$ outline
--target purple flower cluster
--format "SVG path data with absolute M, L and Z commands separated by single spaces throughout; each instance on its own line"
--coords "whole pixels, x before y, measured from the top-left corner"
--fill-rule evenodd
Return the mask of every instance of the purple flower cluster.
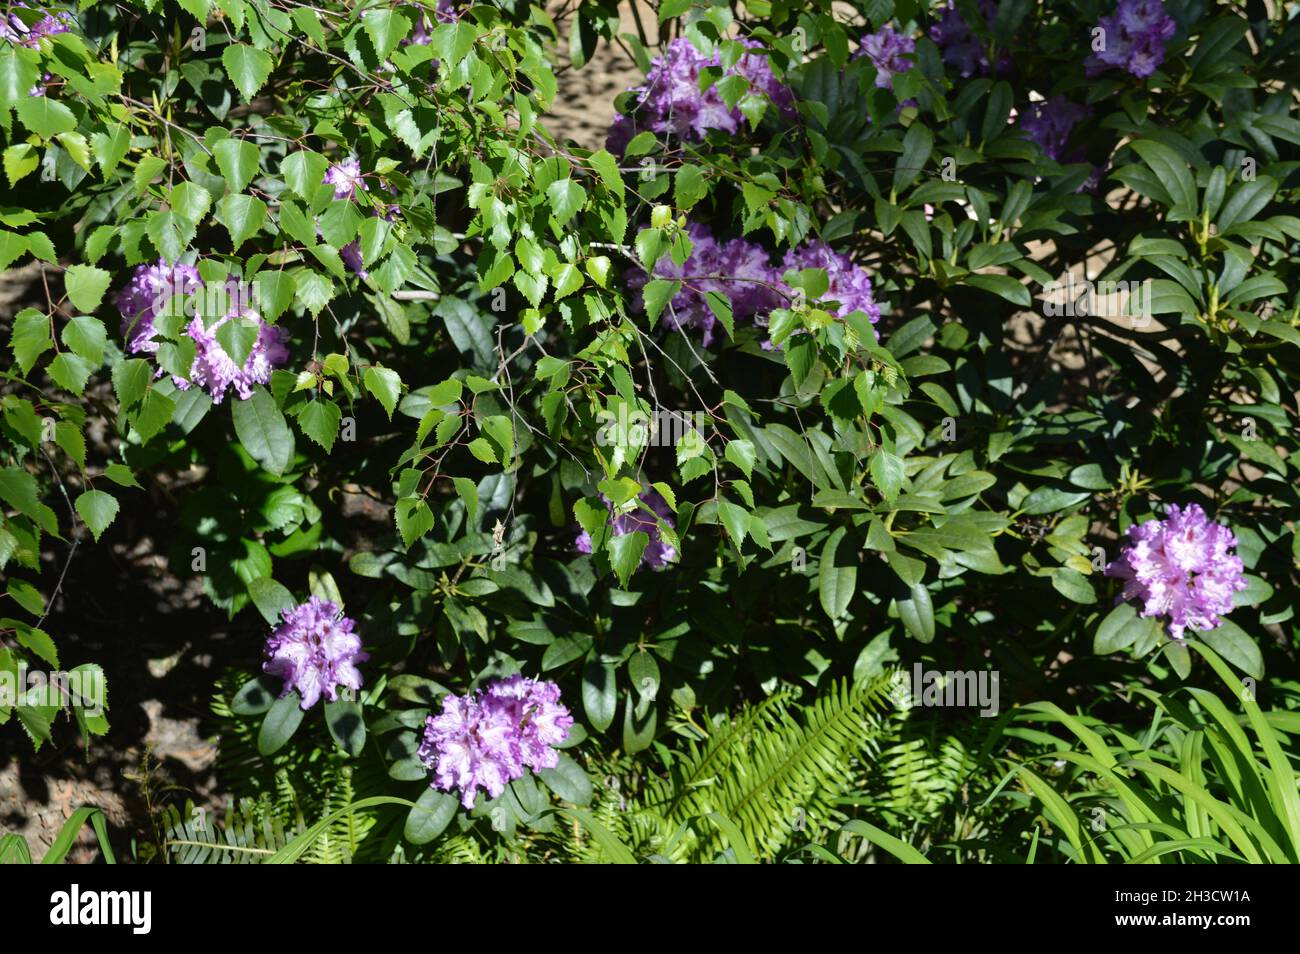
M 1067 153 L 1066 148 L 1075 125 L 1088 117 L 1091 112 L 1087 106 L 1074 103 L 1061 95 L 1055 95 L 1043 102 L 1033 103 L 1020 120 L 1019 125 L 1027 138 L 1039 145 L 1051 159 L 1061 162 L 1083 162 L 1083 149 L 1076 149 Z
M 815 240 L 787 253 L 781 271 L 815 268 L 825 269 L 828 277 L 828 290 L 821 298 L 840 303 L 832 313 L 838 317 L 843 317 L 855 311 L 864 312 L 873 324 L 879 322 L 880 310 L 874 300 L 872 283 L 866 271 L 852 262 L 846 255 L 833 251 L 825 242 Z
M 827 271 L 829 286 L 824 299 L 840 303 L 833 313 L 842 317 L 854 311 L 863 311 L 875 324 L 881 316 L 867 272 L 819 240 L 787 252 L 779 267 L 770 265 L 768 254 L 761 246 L 739 238 L 719 243 L 706 226 L 691 222 L 686 231 L 692 243 L 691 253 L 680 267 L 667 254 L 655 264 L 653 277 L 635 268 L 626 277 L 634 295 L 634 304 L 641 308 L 640 291 L 651 278 L 682 281 L 683 288 L 674 296 L 664 314 L 664 322 L 677 329 L 689 327 L 700 329 L 704 346 L 710 346 L 715 336 L 717 321 L 705 298 L 710 291 L 726 296 L 735 318 L 752 318 L 759 327 L 767 326 L 767 314 L 796 296 L 783 280 L 785 271 L 819 267 Z
M 1105 575 L 1124 580 L 1122 599 L 1142 599 L 1141 617 L 1167 616 L 1169 636 L 1182 641 L 1186 628 L 1198 631 L 1213 630 L 1233 607 L 1233 593 L 1246 588 L 1242 560 L 1230 552 L 1238 542 L 1229 528 L 1210 521 L 1200 505 L 1192 504 L 1183 509 L 1171 504 L 1164 520 L 1151 520 L 1129 528 L 1130 544 L 1123 549 L 1119 558 L 1105 568 Z
M 342 162 L 330 166 L 323 180 L 333 186 L 335 199 L 356 199 L 358 191 L 369 191 L 369 187 L 364 180 L 358 159 L 348 158 Z M 342 262 L 364 282 L 369 276 L 369 272 L 364 268 L 360 239 L 356 239 L 339 249 Z M 395 204 L 385 204 L 382 211 L 378 206 L 371 211 L 373 215 L 382 217 L 389 222 L 394 222 L 400 212 L 400 206 Z M 391 184 L 381 181 L 380 188 L 394 195 L 398 192 Z M 448 14 L 454 19 L 458 15 L 452 11 Z M 443 17 L 440 4 L 438 16 Z
M 253 385 L 267 383 L 273 369 L 288 360 L 287 334 L 283 329 L 269 325 L 256 313 L 236 303 L 227 315 L 208 326 L 196 315 L 182 331 L 195 342 L 196 352 L 188 379 L 172 376 L 177 389 L 188 390 L 193 384 L 205 389 L 216 403 L 220 403 L 232 385 L 241 399 L 250 398 Z M 138 266 L 127 286 L 118 293 L 116 303 L 122 317 L 122 332 L 127 341 L 127 353 L 156 353 L 160 345 L 154 339 L 156 317 L 163 306 L 173 297 L 194 294 L 205 287 L 196 267 L 180 263 L 170 265 L 161 259 L 156 264 Z M 257 339 L 242 367 L 237 366 L 216 338 L 217 329 L 236 316 L 256 321 L 259 327 Z
M 368 191 L 368 186 L 364 180 L 359 161 L 355 158 L 350 157 L 339 163 L 331 165 L 327 170 L 323 181 L 333 186 L 335 199 L 355 199 L 358 190 Z
M 729 300 L 735 317 L 751 317 L 780 306 L 782 300 L 773 287 L 779 283 L 779 273 L 769 265 L 767 253 L 759 246 L 742 239 L 735 239 L 722 243 L 717 242 L 708 227 L 692 222 L 686 229 L 693 247 L 689 256 L 680 267 L 666 253 L 655 265 L 653 278 L 683 281 L 682 289 L 674 296 L 664 314 L 664 320 L 669 326 L 680 329 L 690 327 L 700 329 L 704 346 L 710 346 L 715 336 L 717 321 L 706 300 L 708 292 L 719 292 Z M 637 268 L 628 273 L 628 282 L 636 297 L 637 307 L 641 306 L 640 291 L 651 277 Z
M 338 686 L 359 690 L 362 684 L 362 677 L 356 665 L 370 658 L 362 649 L 360 638 L 354 633 L 355 621 L 344 616 L 336 603 L 313 596 L 307 602 L 281 611 L 283 623 L 273 631 L 266 644 L 267 661 L 263 665 L 264 673 L 285 679 L 283 694 L 295 689 L 301 697 L 301 709 L 310 709 L 323 695 L 330 701 L 336 701 Z
M 170 266 L 161 258 L 156 264 L 137 266 L 130 281 L 117 295 L 116 304 L 122 318 L 121 330 L 127 342 L 127 353 L 156 352 L 159 345 L 154 339 L 154 318 L 170 298 L 191 294 L 205 286 L 195 266 L 179 263 Z
M 432 31 L 433 27 L 424 11 L 413 4 L 407 4 L 412 8 L 416 9 L 419 17 L 411 35 L 402 41 L 402 45 L 429 45 L 432 41 Z M 457 22 L 461 16 L 460 11 L 456 10 L 454 0 L 438 0 L 434 16 L 434 24 Z
M 268 324 L 255 312 L 249 309 L 237 309 L 206 327 L 201 317 L 194 317 L 184 331 L 196 343 L 196 354 L 190 373 L 190 381 L 173 379 L 179 389 L 186 390 L 193 384 L 207 391 L 216 404 L 220 404 L 229 388 L 233 387 L 241 401 L 251 398 L 253 385 L 269 382 L 272 371 L 288 360 L 287 335 L 284 329 Z M 216 332 L 226 322 L 241 319 L 252 320 L 258 327 L 257 338 L 243 365 L 239 367 L 217 339 Z
M 1120 67 L 1139 79 L 1149 77 L 1163 61 L 1166 41 L 1171 38 L 1176 30 L 1176 22 L 1165 13 L 1161 0 L 1120 0 L 1113 16 L 1101 18 L 1098 24 L 1102 48 L 1085 62 L 1087 75 L 1094 76 L 1112 67 Z
M 882 88 L 892 88 L 892 78 L 894 74 L 905 72 L 913 66 L 912 61 L 906 57 L 915 52 L 915 40 L 910 36 L 896 32 L 891 25 L 886 24 L 877 32 L 863 36 L 860 41 L 860 47 L 853 58 L 868 57 L 876 69 L 875 86 Z
M 13 13 L 0 17 L 0 39 L 32 48 L 37 47 L 42 39 L 58 34 L 70 32 L 76 25 L 76 21 L 72 14 L 65 11 L 50 12 L 42 10 L 43 17 L 34 25 L 28 26 L 18 15 Z M 20 0 L 10 6 L 26 9 L 33 9 Z
M 461 696 L 445 695 L 441 714 L 429 715 L 418 754 L 423 763 L 434 771 L 431 787 L 460 790 L 462 806 L 472 809 L 480 787 L 492 798 L 500 796 L 509 782 L 522 776 L 527 767 L 537 771 L 558 765 L 558 754 L 553 747 L 564 742 L 574 721 L 567 708 L 560 703 L 560 688 L 553 682 L 536 680 L 516 675 L 493 683 L 482 690 Z
M 743 118 L 740 108 L 727 106 L 715 84 L 701 92 L 700 73 L 708 67 L 721 67 L 720 55 L 704 56 L 687 38 L 679 37 L 669 42 L 663 54 L 654 60 L 644 85 L 631 90 L 638 95 L 632 116 L 619 115 L 615 120 L 606 144 L 610 152 L 621 156 L 632 137 L 641 129 L 677 136 L 684 139 L 700 139 L 712 128 L 733 134 L 739 131 Z M 777 79 L 764 55 L 745 52 L 723 76 L 742 76 L 754 91 L 766 95 L 777 108 L 788 115 L 793 113 L 793 93 Z M 756 41 L 740 40 L 748 49 L 762 49 Z
M 975 35 L 964 18 L 956 8 L 953 0 L 947 0 L 938 22 L 929 28 L 929 37 L 940 49 L 943 61 L 948 65 L 957 69 L 963 78 L 978 74 L 984 75 L 990 72 L 988 49 L 984 41 Z M 976 6 L 986 23 L 991 24 L 998 10 L 996 0 L 978 0 Z M 1010 54 L 1004 51 L 996 62 L 996 72 L 1003 73 L 1010 69 Z
M 676 556 L 676 549 L 661 538 L 657 518 L 663 519 L 669 527 L 675 527 L 670 508 L 658 491 L 649 488 L 638 497 L 641 506 L 628 513 L 615 514 L 613 507 L 606 503 L 610 508 L 609 523 L 615 536 L 639 531 L 648 535 L 649 542 L 642 554 L 640 565 L 654 569 L 662 567 L 673 561 Z M 578 552 L 588 554 L 592 553 L 592 541 L 588 531 L 582 530 L 575 541 L 575 547 Z

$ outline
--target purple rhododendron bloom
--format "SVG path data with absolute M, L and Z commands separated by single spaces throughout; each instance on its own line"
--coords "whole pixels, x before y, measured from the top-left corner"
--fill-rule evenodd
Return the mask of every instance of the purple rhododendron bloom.
M 654 132 L 670 134 L 686 139 L 700 139 L 712 128 L 733 134 L 739 131 L 743 118 L 740 108 L 727 106 L 715 84 L 701 92 L 700 73 L 708 67 L 721 67 L 721 55 L 705 56 L 687 38 L 679 37 L 669 42 L 662 55 L 654 60 L 644 85 L 633 89 L 638 98 L 631 117 L 621 116 L 616 118 L 606 144 L 611 153 L 621 154 L 639 126 Z M 754 92 L 765 94 L 778 109 L 787 114 L 793 113 L 793 93 L 775 77 L 765 56 L 755 53 L 744 53 L 722 76 L 743 76 Z M 761 45 L 753 41 L 741 40 L 748 49 L 761 49 Z
M 1170 637 L 1182 641 L 1186 629 L 1204 631 L 1216 628 L 1233 606 L 1233 593 L 1246 588 L 1242 560 L 1230 552 L 1238 542 L 1229 528 L 1210 521 L 1200 505 L 1192 504 L 1183 509 L 1171 504 L 1165 520 L 1151 520 L 1128 528 L 1130 544 L 1123 548 L 1120 557 L 1105 568 L 1105 575 L 1124 580 L 1121 600 L 1142 599 L 1141 617 L 1166 617 Z
M 216 404 L 220 404 L 229 388 L 233 387 L 241 400 L 251 398 L 253 385 L 269 382 L 272 371 L 288 360 L 287 335 L 284 329 L 268 324 L 255 312 L 245 309 L 234 311 L 206 327 L 201 317 L 193 318 L 184 331 L 196 343 L 196 354 L 190 373 L 190 382 L 173 379 L 179 389 L 186 390 L 193 384 L 206 390 Z M 217 329 L 236 317 L 257 322 L 258 334 L 253 346 L 242 367 L 237 366 L 216 337 Z
M 0 39 L 32 48 L 37 47 L 43 38 L 69 32 L 77 23 L 71 13 L 64 11 L 49 12 L 42 9 L 43 17 L 36 23 L 29 26 L 14 12 L 0 18 Z M 20 0 L 10 6 L 26 9 L 35 9 Z
M 1032 104 L 1020 120 L 1019 126 L 1029 139 L 1039 145 L 1051 159 L 1063 162 L 1079 162 L 1084 158 L 1081 148 L 1066 154 L 1066 148 L 1071 134 L 1076 124 L 1087 118 L 1091 112 L 1086 106 L 1074 103 L 1059 94 L 1045 101 Z
M 509 782 L 522 776 L 526 768 L 537 770 L 556 767 L 559 757 L 553 747 L 566 740 L 574 720 L 566 707 L 559 703 L 560 691 L 556 683 L 513 676 L 463 696 L 445 695 L 441 713 L 428 716 L 418 756 L 433 772 L 431 787 L 460 791 L 462 806 L 472 810 L 480 787 L 492 798 L 500 796 Z
M 162 258 L 155 264 L 137 266 L 129 283 L 117 294 L 116 305 L 122 317 L 122 333 L 127 340 L 127 353 L 157 352 L 159 344 L 153 340 L 155 317 L 171 298 L 192 293 L 205 286 L 195 266 L 179 263 L 170 266 Z
M 689 223 L 686 232 L 692 243 L 691 253 L 680 267 L 666 254 L 655 264 L 653 278 L 682 281 L 682 288 L 664 309 L 662 320 L 671 327 L 679 329 L 691 327 L 700 329 L 704 346 L 710 346 L 716 333 L 717 320 L 705 298 L 710 291 L 720 293 L 730 301 L 734 317 L 750 317 L 780 306 L 781 299 L 775 288 L 779 283 L 779 273 L 769 265 L 767 252 L 755 244 L 739 238 L 719 243 L 707 227 L 698 223 Z M 652 277 L 637 268 L 628 273 L 628 282 L 634 293 L 634 306 L 643 307 L 639 292 Z
M 324 695 L 328 701 L 336 701 L 339 686 L 355 690 L 361 689 L 362 677 L 356 665 L 370 658 L 362 649 L 360 638 L 354 633 L 355 621 L 344 616 L 336 603 L 313 596 L 307 602 L 281 611 L 283 622 L 274 630 L 266 645 L 267 661 L 262 665 L 265 673 L 285 679 L 284 694 L 296 689 L 301 698 L 301 709 L 309 709 Z
M 334 186 L 334 194 L 336 199 L 355 199 L 358 190 L 368 191 L 368 186 L 362 177 L 359 161 L 354 158 L 348 158 L 340 163 L 330 166 L 325 173 L 324 181 Z
M 662 518 L 669 527 L 675 527 L 670 506 L 656 490 L 650 489 L 639 495 L 639 506 L 627 513 L 616 514 L 611 504 L 606 500 L 610 513 L 609 523 L 615 536 L 639 531 L 647 534 L 649 542 L 642 554 L 639 566 L 654 568 L 663 567 L 675 559 L 677 550 L 662 539 L 656 518 Z M 588 532 L 582 529 L 575 541 L 575 550 L 588 555 L 592 552 L 592 541 Z
M 929 37 L 940 49 L 943 61 L 948 65 L 957 69 L 962 77 L 990 73 L 990 63 L 985 42 L 974 34 L 966 20 L 956 8 L 953 0 L 949 0 L 942 9 L 939 20 L 929 28 Z M 976 6 L 987 24 L 991 24 L 998 10 L 996 0 L 978 0 Z M 1004 51 L 998 58 L 995 71 L 1001 74 L 1010 68 L 1010 54 Z
M 892 25 L 886 24 L 877 32 L 863 36 L 860 41 L 860 47 L 853 58 L 868 57 L 876 69 L 875 86 L 883 88 L 892 88 L 892 78 L 894 74 L 905 72 L 913 66 L 912 61 L 906 56 L 915 52 L 915 39 L 909 36 L 895 32 Z
M 418 18 L 410 35 L 401 41 L 402 45 L 429 45 L 432 41 L 432 30 L 435 24 L 457 22 L 461 16 L 460 11 L 456 10 L 454 0 L 438 0 L 432 24 L 424 10 L 412 4 L 403 4 L 416 11 Z
M 815 240 L 787 253 L 784 262 L 782 272 L 794 269 L 819 268 L 826 270 L 828 281 L 828 290 L 821 298 L 828 301 L 836 301 L 840 305 L 832 313 L 839 317 L 843 317 L 855 311 L 864 312 L 873 324 L 879 322 L 880 310 L 874 299 L 872 283 L 867 272 L 844 255 L 834 251 L 822 241 Z
M 1176 22 L 1165 13 L 1161 0 L 1121 0 L 1112 16 L 1101 18 L 1098 24 L 1102 48 L 1084 62 L 1088 76 L 1094 76 L 1109 68 L 1120 67 L 1139 79 L 1149 77 L 1163 61 L 1166 41 L 1171 38 L 1176 30 Z
M 346 266 L 363 281 L 369 277 L 369 273 L 364 267 L 359 238 L 339 249 L 341 259 Z

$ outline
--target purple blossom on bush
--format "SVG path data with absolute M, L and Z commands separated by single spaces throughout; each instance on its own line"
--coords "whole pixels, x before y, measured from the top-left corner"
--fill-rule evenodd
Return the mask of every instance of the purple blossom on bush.
M 334 186 L 334 194 L 336 199 L 355 199 L 358 190 L 368 191 L 368 186 L 363 179 L 359 162 L 356 158 L 348 158 L 341 162 L 330 166 L 327 170 L 324 177 L 325 182 Z
M 193 384 L 206 390 L 216 404 L 220 404 L 229 388 L 233 387 L 241 400 L 251 398 L 253 385 L 269 382 L 272 371 L 288 360 L 287 335 L 284 329 L 268 324 L 255 312 L 247 309 L 230 313 L 206 327 L 201 317 L 194 317 L 184 331 L 196 343 L 196 353 L 188 382 L 173 378 L 179 389 L 186 390 Z M 218 328 L 237 316 L 257 323 L 258 333 L 254 344 L 242 367 L 238 366 L 216 338 Z
M 662 518 L 669 527 L 675 527 L 671 509 L 661 495 L 651 488 L 642 493 L 638 499 L 641 505 L 627 513 L 615 514 L 614 509 L 607 499 L 606 503 L 610 510 L 609 523 L 615 536 L 639 531 L 648 534 L 649 542 L 641 556 L 640 566 L 655 568 L 663 567 L 675 559 L 677 550 L 662 539 L 656 518 Z M 592 540 L 587 530 L 581 530 L 575 541 L 575 548 L 579 553 L 592 554 Z M 646 512 L 647 506 L 652 513 Z
M 874 299 L 872 282 L 867 272 L 843 254 L 836 252 L 820 240 L 815 240 L 787 253 L 784 260 L 782 272 L 794 269 L 819 268 L 826 270 L 828 281 L 828 288 L 822 299 L 839 302 L 839 306 L 832 313 L 839 317 L 843 317 L 855 311 L 864 312 L 873 324 L 879 322 L 880 310 Z
M 892 88 L 892 78 L 894 74 L 905 72 L 913 66 L 912 61 L 905 56 L 915 52 L 915 40 L 910 36 L 895 32 L 892 25 L 886 24 L 877 32 L 863 36 L 860 41 L 860 47 L 853 58 L 868 57 L 876 69 L 875 86 L 883 88 Z
M 671 300 L 662 313 L 662 320 L 671 327 L 682 329 L 689 327 L 700 329 L 704 346 L 711 346 L 716 330 L 717 320 L 705 299 L 709 292 L 719 292 L 730 300 L 734 317 L 746 317 L 779 306 L 779 298 L 771 287 L 778 282 L 778 274 L 769 266 L 767 253 L 759 246 L 742 239 L 735 239 L 719 244 L 706 226 L 693 222 L 686 227 L 692 245 L 691 253 L 682 265 L 677 265 L 667 253 L 655 264 L 653 277 L 635 268 L 627 275 L 636 308 L 643 307 L 640 291 L 651 278 L 682 281 L 682 288 Z
M 947 0 L 939 19 L 929 30 L 929 37 L 940 49 L 943 61 L 948 65 L 957 69 L 962 77 L 990 73 L 990 65 L 987 46 L 984 41 L 973 33 L 970 26 L 951 0 Z M 997 12 L 997 0 L 977 0 L 976 6 L 987 24 L 991 24 Z M 1010 66 L 1010 55 L 1004 51 L 999 58 L 995 68 L 998 73 L 1005 72 Z
M 1105 568 L 1105 575 L 1124 580 L 1122 600 L 1137 598 L 1143 601 L 1142 617 L 1166 617 L 1170 637 L 1182 641 L 1186 628 L 1198 631 L 1213 630 L 1233 607 L 1233 593 L 1246 588 L 1242 560 L 1230 552 L 1238 542 L 1229 528 L 1210 521 L 1201 507 L 1192 503 L 1183 509 L 1171 504 L 1165 520 L 1151 520 L 1128 528 L 1130 544 L 1123 548 L 1120 557 Z
M 431 24 L 427 15 L 422 9 L 413 4 L 404 4 L 417 12 L 417 19 L 411 34 L 402 40 L 402 45 L 429 45 L 432 41 L 432 29 L 435 24 L 457 22 L 461 16 L 460 11 L 456 10 L 454 0 L 438 0 L 434 17 L 434 24 Z
M 1075 125 L 1088 117 L 1091 111 L 1086 106 L 1072 102 L 1062 95 L 1055 95 L 1043 102 L 1033 103 L 1020 120 L 1019 126 L 1029 139 L 1039 145 L 1051 159 L 1063 162 L 1077 162 L 1083 160 L 1083 152 L 1080 148 L 1066 153 L 1068 142 Z
M 369 273 L 364 267 L 359 238 L 339 249 L 341 259 L 346 266 L 363 281 L 369 278 Z
M 492 799 L 501 795 L 509 781 L 522 776 L 526 767 L 538 770 L 557 766 L 558 755 L 552 747 L 564 742 L 574 721 L 566 707 L 559 703 L 560 691 L 556 683 L 513 676 L 463 696 L 445 695 L 441 713 L 427 717 L 423 738 L 417 754 L 423 763 L 434 771 L 431 787 L 460 791 L 462 806 L 471 810 L 482 787 Z
M 362 677 L 356 665 L 370 658 L 362 649 L 360 638 L 354 633 L 355 621 L 342 615 L 338 604 L 313 596 L 305 603 L 281 611 L 282 623 L 273 632 L 266 644 L 267 661 L 262 666 L 265 673 L 285 679 L 283 695 L 295 689 L 301 697 L 301 709 L 309 709 L 324 695 L 328 701 L 336 701 L 339 686 L 355 690 L 361 689 Z
M 77 23 L 71 13 L 64 11 L 49 12 L 42 9 L 43 17 L 30 27 L 14 12 L 0 18 L 0 39 L 32 48 L 37 47 L 43 38 L 69 32 Z M 20 0 L 9 6 L 27 9 L 35 9 Z
M 637 100 L 632 116 L 616 117 L 606 144 L 611 152 L 621 155 L 638 126 L 654 132 L 670 134 L 687 139 L 700 139 L 711 128 L 734 134 L 740 129 L 743 118 L 740 108 L 727 106 L 715 84 L 700 91 L 700 74 L 707 67 L 721 67 L 721 56 L 715 52 L 711 57 L 700 53 L 688 38 L 678 37 L 667 44 L 663 54 L 654 60 L 644 85 L 633 89 Z M 765 94 L 779 110 L 788 114 L 793 111 L 793 93 L 776 78 L 765 56 L 757 53 L 744 53 L 722 76 L 742 76 L 755 92 Z M 748 49 L 762 49 L 757 42 L 741 40 Z
M 128 353 L 154 352 L 158 351 L 158 343 L 152 340 L 154 333 L 154 318 L 171 297 L 192 293 L 204 285 L 196 267 L 181 263 L 169 266 L 163 258 L 156 263 L 137 265 L 130 281 L 117 295 L 116 304 L 122 318 L 121 330 L 126 340 Z
M 1088 58 L 1085 64 L 1088 75 L 1094 76 L 1109 68 L 1120 67 L 1139 79 L 1149 77 L 1163 61 L 1166 41 L 1171 38 L 1176 30 L 1176 22 L 1165 13 L 1161 0 L 1120 0 L 1114 14 L 1100 19 L 1098 26 L 1101 31 L 1102 48 Z

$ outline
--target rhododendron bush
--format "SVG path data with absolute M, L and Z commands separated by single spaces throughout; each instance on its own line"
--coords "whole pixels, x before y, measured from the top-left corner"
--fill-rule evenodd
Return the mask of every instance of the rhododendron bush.
M 1300 129 L 1296 93 L 1300 27 L 1289 5 L 1175 2 L 665 0 L 647 5 L 257 0 L 84 0 L 76 6 L 11 3 L 0 26 L 0 122 L 6 195 L 0 206 L 0 264 L 23 289 L 3 318 L 8 357 L 0 386 L 0 724 L 29 749 L 112 745 L 111 712 L 140 700 L 28 692 L 28 672 L 122 675 L 63 632 L 80 605 L 63 580 L 72 559 L 125 572 L 104 554 L 135 546 L 133 511 L 165 501 L 169 531 L 158 561 L 232 622 L 211 685 L 221 809 L 196 829 L 193 804 L 163 799 L 137 860 L 585 860 L 1300 861 L 1300 801 L 1296 789 L 1297 396 L 1300 384 Z M 553 115 L 566 72 L 602 70 L 619 55 L 644 79 L 593 109 L 609 129 L 584 139 Z M 1124 781 L 1111 770 L 1118 759 L 1162 768 Z M 1186 785 L 1220 808 L 1193 810 Z

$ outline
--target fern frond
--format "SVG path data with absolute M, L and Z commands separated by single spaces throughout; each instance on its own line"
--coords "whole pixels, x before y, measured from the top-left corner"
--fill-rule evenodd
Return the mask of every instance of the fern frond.
M 838 683 L 807 706 L 798 707 L 789 695 L 775 695 L 725 722 L 700 743 L 688 743 L 686 754 L 670 767 L 667 777 L 652 783 L 632 829 L 641 833 L 644 847 L 666 851 L 673 860 L 710 857 L 724 846 L 721 834 L 712 824 L 693 825 L 694 820 L 715 812 L 735 822 L 754 855 L 772 858 L 795 838 L 815 837 L 835 820 L 835 800 L 845 790 L 851 759 L 868 750 L 881 725 L 875 711 L 889 691 L 890 679 L 883 677 L 854 685 Z

